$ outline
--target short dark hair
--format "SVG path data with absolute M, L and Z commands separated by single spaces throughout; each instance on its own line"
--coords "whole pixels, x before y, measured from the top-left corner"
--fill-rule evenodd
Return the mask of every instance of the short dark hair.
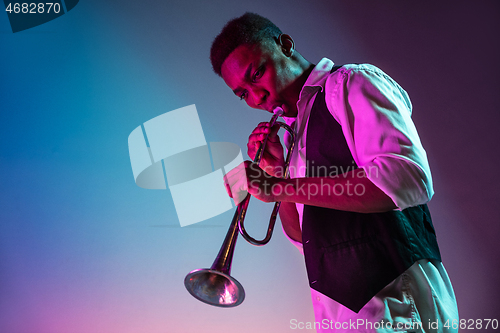
M 247 12 L 241 16 L 230 20 L 224 27 L 220 33 L 214 40 L 211 48 L 210 57 L 213 69 L 216 74 L 221 76 L 221 68 L 223 63 L 229 55 L 232 52 L 239 46 L 244 44 L 253 45 L 266 40 L 276 40 L 282 32 L 277 26 L 268 19 L 254 13 Z

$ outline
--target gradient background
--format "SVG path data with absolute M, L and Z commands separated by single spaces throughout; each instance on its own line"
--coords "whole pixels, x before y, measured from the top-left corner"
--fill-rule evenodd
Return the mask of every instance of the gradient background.
M 270 245 L 258 249 L 240 240 L 236 249 L 232 274 L 245 286 L 247 297 L 242 305 L 231 310 L 211 307 L 193 299 L 183 287 L 184 276 L 192 269 L 210 266 L 226 233 L 233 211 L 190 227 L 180 228 L 169 190 L 144 190 L 135 185 L 128 155 L 127 137 L 134 128 L 159 114 L 196 103 L 207 141 L 235 142 L 245 151 L 247 136 L 258 122 L 270 119 L 266 113 L 249 109 L 212 73 L 208 57 L 211 41 L 229 19 L 250 10 L 268 17 L 295 39 L 298 51 L 315 64 L 325 55 L 337 63 L 366 62 L 379 66 L 408 90 L 414 105 L 414 119 L 429 157 L 437 193 L 430 204 L 443 259 L 454 286 L 462 319 L 499 318 L 499 273 L 499 147 L 499 5 L 497 1 L 185 1 L 88 1 L 81 1 L 70 13 L 43 25 L 13 35 L 6 14 L 0 14 L 0 189 L 0 332 L 289 332 L 290 320 L 314 321 L 303 261 L 299 252 L 284 237 L 279 226 Z M 262 235 L 271 207 L 252 202 L 247 224 L 256 237 Z

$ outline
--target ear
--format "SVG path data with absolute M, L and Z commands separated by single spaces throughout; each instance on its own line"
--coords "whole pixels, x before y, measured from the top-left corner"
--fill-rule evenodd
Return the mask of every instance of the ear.
M 295 50 L 295 46 L 292 37 L 286 34 L 280 34 L 278 37 L 278 43 L 281 48 L 284 55 L 288 57 L 292 56 Z

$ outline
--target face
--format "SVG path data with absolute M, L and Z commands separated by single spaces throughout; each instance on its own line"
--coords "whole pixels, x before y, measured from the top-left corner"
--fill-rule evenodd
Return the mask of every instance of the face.
M 223 63 L 221 70 L 222 77 L 227 85 L 232 89 L 236 96 L 244 100 L 250 107 L 265 110 L 271 112 L 278 106 L 282 107 L 284 111 L 284 116 L 291 117 L 296 117 L 297 113 L 296 103 L 302 86 L 297 80 L 304 71 L 295 60 L 285 54 L 281 46 L 273 42 L 272 45 L 263 44 L 253 45 L 241 45 L 232 52 Z

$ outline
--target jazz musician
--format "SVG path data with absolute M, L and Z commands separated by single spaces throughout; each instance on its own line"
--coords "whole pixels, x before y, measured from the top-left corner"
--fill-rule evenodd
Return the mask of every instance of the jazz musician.
M 283 120 L 295 130 L 296 146 L 291 162 L 289 179 L 282 179 L 284 168 L 283 147 L 277 134 L 278 126 L 270 128 L 269 123 L 260 123 L 248 137 L 248 155 L 253 159 L 263 139 L 269 137 L 260 166 L 247 160 L 242 167 L 233 170 L 225 177 L 226 189 L 236 202 L 246 191 L 264 202 L 282 201 L 280 216 L 285 235 L 304 253 L 318 332 L 340 330 L 344 332 L 457 332 L 450 323 L 459 316 L 452 286 L 442 263 L 434 229 L 426 204 L 433 195 L 432 179 L 426 155 L 411 118 L 412 106 L 407 92 L 380 69 L 370 64 L 350 64 L 338 66 L 326 58 L 313 65 L 295 49 L 295 41 L 267 19 L 257 14 L 247 13 L 228 22 L 213 42 L 210 55 L 213 68 L 237 97 L 244 100 L 250 107 L 271 112 L 277 108 L 284 110 Z M 367 324 L 355 329 L 344 324 L 361 319 Z

